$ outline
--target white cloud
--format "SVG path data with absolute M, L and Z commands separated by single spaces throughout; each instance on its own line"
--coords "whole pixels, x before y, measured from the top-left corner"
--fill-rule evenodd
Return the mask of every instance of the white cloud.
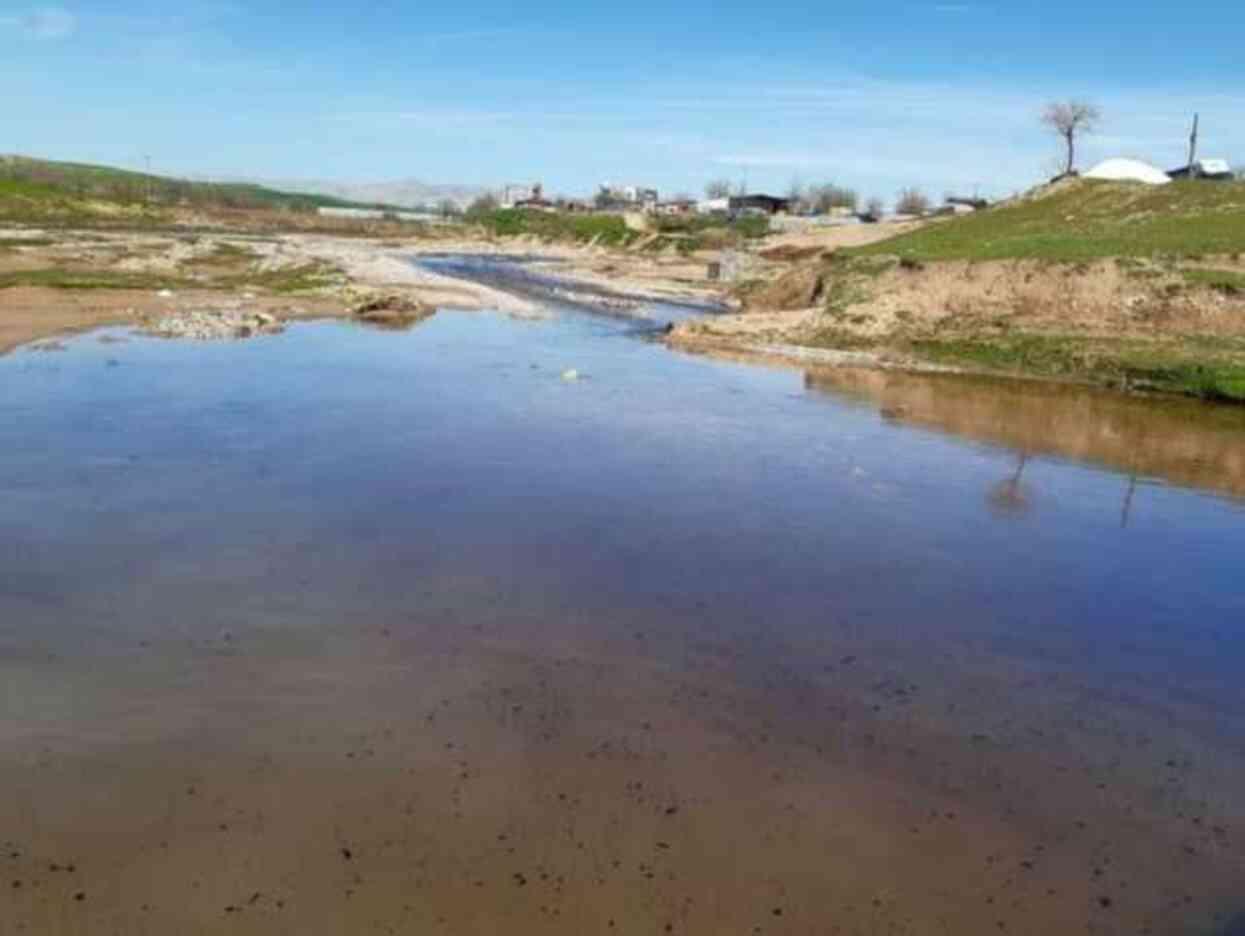
M 35 40 L 55 40 L 67 38 L 75 33 L 78 25 L 77 17 L 66 9 L 58 7 L 43 7 L 23 14 L 0 17 L 0 28 L 14 29 L 23 37 Z

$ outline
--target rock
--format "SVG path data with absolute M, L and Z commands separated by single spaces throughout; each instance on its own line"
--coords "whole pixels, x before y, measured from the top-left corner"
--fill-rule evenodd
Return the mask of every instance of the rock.
M 174 298 L 175 294 L 171 290 L 163 289 L 158 292 L 157 295 L 159 298 L 166 299 Z
M 420 301 L 396 294 L 383 294 L 364 298 L 351 309 L 352 316 L 359 320 L 380 326 L 398 328 L 408 327 L 435 314 L 435 308 Z
M 191 310 L 169 314 L 145 323 L 143 329 L 145 333 L 159 337 L 204 340 L 217 340 L 254 337 L 258 335 L 279 333 L 284 330 L 284 325 L 275 315 L 262 312 L 245 312 L 235 309 L 218 310 Z

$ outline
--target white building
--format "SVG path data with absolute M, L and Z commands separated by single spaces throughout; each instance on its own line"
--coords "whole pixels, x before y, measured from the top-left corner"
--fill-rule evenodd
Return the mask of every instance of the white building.
M 657 189 L 633 185 L 625 186 L 616 186 L 607 182 L 600 185 L 600 192 L 609 201 L 630 206 L 643 206 L 647 208 L 655 207 L 659 200 L 659 194 Z
M 504 187 L 500 201 L 501 207 L 508 209 L 513 208 L 516 204 L 538 198 L 542 190 L 540 182 L 532 184 L 509 184 Z

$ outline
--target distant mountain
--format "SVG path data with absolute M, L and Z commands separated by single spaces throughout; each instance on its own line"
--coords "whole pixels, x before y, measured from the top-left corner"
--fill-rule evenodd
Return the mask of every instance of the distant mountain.
M 248 179 L 218 179 L 214 181 L 246 182 L 285 192 L 329 197 L 357 203 L 374 203 L 407 208 L 435 205 L 448 198 L 464 208 L 476 198 L 487 191 L 486 187 L 454 184 L 429 184 L 413 179 L 367 183 L 316 180 Z

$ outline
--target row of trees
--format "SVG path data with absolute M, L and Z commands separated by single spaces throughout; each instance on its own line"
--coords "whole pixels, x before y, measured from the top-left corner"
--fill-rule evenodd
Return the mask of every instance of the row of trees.
M 886 213 L 885 203 L 879 198 L 863 199 L 856 190 L 833 183 L 803 184 L 795 180 L 786 193 L 792 204 L 792 210 L 799 213 L 826 214 L 836 210 L 844 210 L 867 217 L 880 218 Z M 909 188 L 899 193 L 894 206 L 894 212 L 905 214 L 923 214 L 930 210 L 933 202 L 916 188 Z M 705 187 L 705 196 L 711 200 L 746 194 L 746 189 L 742 183 L 732 184 L 729 180 L 719 179 L 709 182 Z

